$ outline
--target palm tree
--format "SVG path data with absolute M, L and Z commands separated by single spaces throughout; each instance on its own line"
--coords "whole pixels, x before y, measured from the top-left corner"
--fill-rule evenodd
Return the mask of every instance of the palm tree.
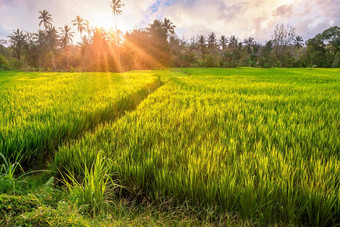
M 35 43 L 39 46 L 44 46 L 46 43 L 47 38 L 46 37 L 46 32 L 43 30 L 39 29 L 37 33 L 34 33 L 34 35 Z
M 255 44 L 254 42 L 254 38 L 250 37 L 247 39 L 245 39 L 243 43 L 246 45 L 246 49 L 249 54 L 252 54 L 253 52 L 253 45 Z
M 50 13 L 46 10 L 42 10 L 44 11 L 39 11 L 40 15 L 39 18 L 40 22 L 39 23 L 39 27 L 43 24 L 45 28 L 46 36 L 47 34 L 49 45 L 50 53 L 54 69 L 55 71 L 56 69 L 56 68 L 53 54 L 51 46 L 51 41 L 53 41 L 48 38 L 50 38 L 53 36 L 49 35 L 48 34 L 48 28 L 49 30 L 52 26 L 52 17 Z
M 216 38 L 216 34 L 213 32 L 209 35 L 208 36 L 208 47 L 214 47 L 216 44 L 216 40 L 217 42 Z
M 67 25 L 65 25 L 64 28 L 59 28 L 61 35 L 61 42 L 63 49 L 64 47 L 66 58 L 67 66 L 69 69 L 69 63 L 68 59 L 67 48 L 68 44 L 72 43 L 74 41 L 72 40 L 74 32 L 71 32 L 71 28 Z
M 238 38 L 237 38 L 233 35 L 229 38 L 229 42 L 228 47 L 234 49 L 238 48 L 239 44 L 238 43 Z
M 39 27 L 43 24 L 45 28 L 46 31 L 48 28 L 48 27 L 52 26 L 52 17 L 50 13 L 46 10 L 42 10 L 44 11 L 39 11 L 40 14 L 39 18 L 40 22 L 39 23 Z
M 295 48 L 299 49 L 303 47 L 303 40 L 301 36 L 296 36 L 294 40 L 294 44 Z
M 92 32 L 90 24 L 88 20 L 85 20 L 84 25 L 86 33 L 87 31 L 88 38 L 90 38 Z
M 204 36 L 202 35 L 201 34 L 198 38 L 198 43 L 201 55 L 201 57 L 203 56 L 206 46 L 206 40 Z
M 46 32 L 46 36 L 49 43 L 51 49 L 54 50 L 56 46 L 57 46 L 59 41 L 59 37 L 58 32 L 54 26 L 53 27 L 49 27 Z
M 121 15 L 122 14 L 122 10 L 121 8 L 125 5 L 121 3 L 121 0 L 111 0 L 111 6 L 110 6 L 115 17 L 115 26 L 116 34 L 118 34 L 117 23 L 117 16 Z M 120 50 L 118 44 L 118 36 L 116 36 L 116 45 L 118 52 L 118 71 L 121 71 L 121 67 Z
M 10 41 L 10 46 L 13 50 L 17 58 L 20 60 L 22 56 L 22 52 L 23 52 L 27 44 L 26 41 L 26 36 L 23 32 L 18 29 L 15 31 L 14 31 L 12 35 L 8 36 L 9 39 L 10 37 L 9 43 Z
M 169 36 L 171 33 L 172 35 L 176 32 L 175 31 L 176 26 L 172 23 L 170 19 L 165 18 L 163 24 L 163 25 L 167 32 L 167 36 Z
M 73 24 L 73 26 L 77 26 L 77 30 L 80 34 L 80 40 L 82 40 L 82 33 L 85 29 L 84 23 L 84 19 L 79 16 L 78 17 L 77 15 L 75 20 L 72 20 Z
M 39 29 L 37 33 L 34 33 L 34 36 L 35 44 L 37 48 L 37 55 L 39 68 L 42 67 L 42 63 L 44 59 L 43 56 L 45 56 L 46 52 L 48 51 L 47 38 L 46 31 Z
M 224 50 L 225 50 L 227 46 L 228 42 L 228 38 L 225 36 L 223 34 L 219 40 L 219 43 L 223 51 Z
M 74 32 L 71 32 L 71 28 L 67 25 L 66 24 L 63 28 L 61 27 L 59 28 L 61 36 L 61 38 L 60 36 L 63 46 L 67 46 L 70 42 L 71 44 L 73 40 L 72 40 Z

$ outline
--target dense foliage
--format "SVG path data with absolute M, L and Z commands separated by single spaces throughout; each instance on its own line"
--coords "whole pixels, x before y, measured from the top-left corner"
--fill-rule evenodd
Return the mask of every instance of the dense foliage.
M 229 37 L 224 35 L 217 37 L 215 33 L 193 37 L 189 40 L 178 38 L 175 32 L 175 25 L 168 19 L 154 21 L 145 28 L 135 29 L 124 34 L 120 31 L 111 29 L 107 32 L 103 28 L 91 27 L 89 21 L 77 16 L 73 23 L 80 35 L 81 41 L 74 45 L 73 40 L 74 33 L 67 24 L 58 30 L 52 25 L 52 16 L 45 10 L 40 13 L 39 17 L 41 29 L 35 33 L 25 32 L 18 30 L 14 31 L 7 41 L 2 41 L 7 47 L 0 44 L 0 69 L 21 69 L 37 71 L 123 71 L 134 69 L 151 69 L 167 67 L 236 67 L 240 66 L 267 67 L 340 67 L 340 28 L 336 26 L 332 27 L 304 42 L 301 36 L 296 35 L 294 28 L 288 25 L 277 25 L 274 29 L 273 34 L 264 45 L 257 42 L 252 37 L 242 40 L 233 35 Z M 113 11 L 119 14 L 122 11 Z

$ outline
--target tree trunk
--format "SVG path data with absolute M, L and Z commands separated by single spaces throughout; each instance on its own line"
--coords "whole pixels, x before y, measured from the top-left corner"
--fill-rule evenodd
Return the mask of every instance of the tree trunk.
M 56 70 L 56 68 L 54 58 L 52 51 L 51 45 L 49 45 L 50 53 L 53 65 L 54 69 L 55 72 Z
M 66 61 L 67 65 L 67 66 L 68 71 L 70 67 L 69 66 L 69 61 L 68 56 L 67 45 L 65 48 Z
M 115 13 L 115 22 L 116 38 L 116 45 L 118 56 L 117 55 L 118 59 L 118 72 L 121 72 L 121 62 L 120 53 L 120 49 L 118 45 L 118 36 L 117 21 L 117 16 Z

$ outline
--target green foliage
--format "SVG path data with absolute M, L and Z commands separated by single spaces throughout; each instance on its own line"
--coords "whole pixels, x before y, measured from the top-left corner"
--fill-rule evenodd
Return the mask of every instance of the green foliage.
M 134 109 L 139 102 L 160 85 L 160 79 L 152 73 L 143 74 L 139 73 L 125 74 L 97 74 L 93 73 L 83 74 L 58 74 L 36 73 L 27 75 L 22 73 L 2 72 L 0 79 L 0 106 L 2 110 L 0 114 L 0 150 L 7 159 L 13 162 L 19 157 L 24 168 L 37 164 L 43 165 L 46 159 L 52 155 L 57 146 L 65 142 L 78 137 L 85 131 L 94 129 L 98 124 L 117 119 L 127 111 Z
M 332 68 L 340 68 L 340 52 L 339 50 L 335 56 L 334 61 L 332 65 Z
M 10 67 L 8 60 L 4 57 L 5 56 L 0 55 L 0 70 L 8 70 Z
M 186 201 L 193 206 L 201 208 L 216 205 L 219 212 L 235 212 L 243 218 L 255 219 L 264 224 L 287 224 L 323 226 L 339 224 L 340 210 L 340 187 L 339 182 L 340 168 L 339 157 L 340 141 L 339 133 L 340 83 L 337 70 L 323 70 L 253 69 L 242 68 L 238 69 L 186 69 L 186 74 L 177 72 L 168 77 L 167 72 L 163 73 L 168 82 L 152 95 L 134 113 L 129 113 L 115 123 L 103 125 L 93 133 L 87 133 L 85 137 L 70 145 L 61 147 L 55 157 L 55 163 L 60 168 L 65 168 L 77 175 L 82 175 L 83 168 L 93 161 L 100 150 L 115 162 L 110 171 L 116 174 L 122 185 L 130 189 L 129 194 L 134 195 L 141 191 L 156 201 L 165 197 L 171 197 L 180 204 Z
M 44 206 L 40 206 L 36 209 L 29 212 L 26 212 L 19 217 L 15 223 L 18 226 L 71 226 L 92 226 L 88 220 L 78 213 L 78 211 L 75 206 L 64 201 L 60 201 L 55 209 L 51 207 Z
M 70 200 L 74 202 L 78 207 L 82 207 L 90 213 L 95 216 L 99 212 L 107 207 L 109 194 L 113 195 L 116 186 L 111 177 L 110 169 L 112 164 L 112 161 L 103 157 L 103 152 L 98 152 L 95 159 L 93 163 L 89 169 L 85 164 L 84 170 L 81 174 L 83 175 L 83 179 L 79 182 L 73 172 L 67 170 L 68 174 L 62 174 L 63 182 L 67 187 L 70 194 Z
M 10 192 L 15 193 L 16 191 L 16 184 L 18 180 L 18 179 L 15 178 L 15 174 L 18 174 L 19 171 L 24 172 L 21 166 L 19 158 L 20 158 L 20 151 L 15 158 L 14 163 L 11 163 L 11 159 L 7 158 L 0 152 L 0 165 L 1 163 L 0 170 L 0 192 L 3 193 L 8 193 Z
M 135 29 L 124 34 L 118 30 L 105 31 L 102 27 L 91 29 L 90 22 L 78 16 L 72 22 L 79 32 L 81 41 L 78 46 L 73 44 L 71 28 L 66 25 L 58 32 L 52 24 L 52 16 L 45 10 L 40 12 L 40 26 L 44 24 L 44 30 L 39 29 L 36 33 L 23 32 L 17 28 L 9 37 L 9 48 L 0 45 L 0 55 L 16 57 L 17 61 L 10 62 L 10 68 L 28 71 L 38 71 L 42 69 L 49 72 L 58 71 L 118 72 L 136 69 L 163 69 L 167 67 L 261 67 L 265 68 L 276 67 L 306 67 L 314 65 L 321 67 L 339 67 L 336 53 L 340 51 L 340 28 L 336 26 L 331 27 L 306 42 L 305 48 L 302 37 L 295 34 L 295 29 L 289 25 L 279 24 L 274 27 L 272 38 L 265 45 L 258 43 L 252 36 L 242 41 L 233 35 L 229 37 L 222 35 L 219 40 L 214 32 L 206 36 L 201 34 L 188 40 L 178 38 L 175 32 L 175 25 L 168 19 L 161 20 L 157 19 L 144 28 Z M 118 8 L 123 6 L 120 2 L 115 0 L 112 5 L 114 14 L 119 15 Z M 0 69 L 9 67 L 2 67 L 0 63 Z
M 17 217 L 23 213 L 31 211 L 39 206 L 39 202 L 35 199 L 35 197 L 31 195 L 25 196 L 15 196 L 3 194 L 0 194 L 0 225 L 3 226 L 13 226 L 16 221 Z

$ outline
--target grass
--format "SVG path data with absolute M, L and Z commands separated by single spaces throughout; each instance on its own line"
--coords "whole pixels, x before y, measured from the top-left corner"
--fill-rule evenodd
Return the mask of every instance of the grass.
M 43 164 L 48 156 L 63 143 L 78 137 L 86 131 L 94 129 L 98 124 L 116 119 L 127 111 L 134 109 L 136 105 L 152 91 L 160 85 L 158 77 L 148 73 L 141 74 L 135 73 L 126 74 L 84 73 L 23 73 L 1 72 L 0 79 L 0 92 L 1 96 L 0 103 L 1 110 L 0 115 L 0 150 L 5 156 L 14 160 L 18 153 L 23 153 L 21 162 L 24 168 L 34 164 Z
M 67 188 L 53 190 L 44 183 L 41 190 L 34 191 L 41 205 L 20 216 L 12 223 L 31 223 L 35 225 L 53 223 L 63 225 L 186 225 L 283 225 L 337 226 L 340 222 L 340 73 L 338 69 L 264 69 L 240 68 L 236 69 L 175 69 L 160 71 L 138 71 L 125 74 L 45 74 L 1 73 L 0 78 L 0 93 L 6 98 L 0 100 L 0 105 L 4 110 L 0 119 L 1 124 L 0 149 L 6 159 L 22 152 L 24 164 L 45 162 L 45 157 L 50 154 L 53 159 L 50 164 L 52 170 L 59 170 Z M 160 79 L 165 83 L 158 90 L 149 94 L 161 84 Z M 38 185 L 42 182 L 31 177 Z M 32 190 L 28 186 L 25 193 Z M 136 111 L 127 111 L 137 107 Z M 91 209 L 83 209 L 84 205 Z M 67 209 L 69 214 L 63 213 Z
M 91 215 L 96 216 L 97 213 L 104 209 L 104 206 L 107 206 L 109 202 L 108 198 L 110 194 L 113 195 L 115 190 L 117 186 L 113 181 L 110 175 L 110 170 L 111 160 L 102 157 L 102 152 L 98 152 L 96 159 L 92 166 L 88 167 L 86 165 L 83 174 L 84 178 L 80 183 L 72 171 L 67 174 L 62 175 L 63 182 L 67 187 L 69 191 L 70 195 L 70 199 L 79 207 L 84 207 Z
M 113 124 L 107 124 L 98 128 L 95 133 L 89 133 L 77 142 L 60 148 L 55 158 L 55 163 L 60 169 L 65 168 L 77 174 L 93 162 L 97 152 L 102 151 L 113 161 L 112 172 L 118 173 L 117 178 L 126 188 L 141 190 L 156 201 L 160 198 L 167 197 L 173 198 L 180 204 L 186 201 L 197 207 L 217 206 L 220 212 L 230 212 L 238 214 L 243 218 L 257 220 L 261 223 L 303 224 L 321 226 L 340 223 L 340 187 L 339 183 L 340 169 L 339 159 L 340 141 L 340 78 L 338 70 L 272 69 L 185 69 L 186 73 L 170 72 L 178 76 L 164 75 L 169 81 L 155 93 L 149 96 L 136 111 L 128 114 Z

